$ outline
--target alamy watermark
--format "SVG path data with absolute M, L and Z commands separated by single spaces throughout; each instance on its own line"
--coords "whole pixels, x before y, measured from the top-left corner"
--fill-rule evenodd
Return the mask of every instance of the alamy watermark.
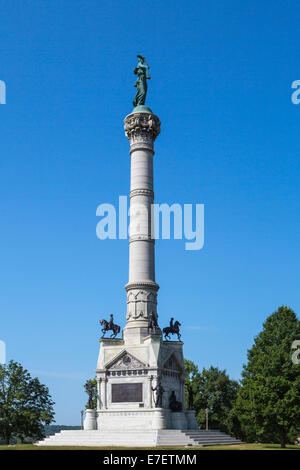
M 96 215 L 102 219 L 97 223 L 96 232 L 98 238 L 102 240 L 109 239 L 126 239 L 129 237 L 151 237 L 151 239 L 169 239 L 186 240 L 185 245 L 185 250 L 199 250 L 203 248 L 204 244 L 204 204 L 182 204 L 175 203 L 170 206 L 166 203 L 160 204 L 155 203 L 148 206 L 144 204 L 133 203 L 128 210 L 128 203 L 127 196 L 119 196 L 119 206 L 117 211 L 114 205 L 107 203 L 100 204 L 97 208 Z
M 291 347 L 294 351 L 295 350 L 292 355 L 292 360 L 293 364 L 300 364 L 300 340 L 294 340 Z
M 296 90 L 292 93 L 291 98 L 292 103 L 296 105 L 300 103 L 300 96 L 299 98 L 300 92 L 300 80 L 294 80 L 291 85 L 291 88 Z
M 0 80 L 0 104 L 6 104 L 6 83 L 4 81 Z
M 6 345 L 4 341 L 0 340 L 0 364 L 5 364 L 6 362 Z

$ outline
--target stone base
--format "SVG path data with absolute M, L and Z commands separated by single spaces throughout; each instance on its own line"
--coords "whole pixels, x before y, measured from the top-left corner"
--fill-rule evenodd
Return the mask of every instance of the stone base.
M 118 411 L 98 411 L 97 428 L 100 430 L 124 430 L 124 432 L 133 429 L 149 430 L 162 429 L 166 429 L 169 422 L 169 417 L 170 411 L 161 409 L 151 409 L 145 410 L 136 411 L 138 410 Z
M 125 411 L 119 410 L 114 411 L 110 410 L 98 410 L 97 427 L 98 430 L 122 430 L 126 432 L 133 429 L 150 430 L 173 429 L 198 429 L 196 421 L 191 418 L 193 411 L 173 412 L 167 409 L 159 408 L 150 409 L 138 410 L 134 409 Z M 193 416 L 195 418 L 194 413 Z
M 186 410 L 185 413 L 186 418 L 187 422 L 187 429 L 192 430 L 198 430 L 199 428 L 196 420 L 195 411 L 193 410 Z
M 84 430 L 96 430 L 97 428 L 97 411 L 94 409 L 86 409 L 85 413 L 84 426 Z
M 136 106 L 133 110 L 132 113 L 137 113 L 135 112 L 141 113 L 139 112 L 148 113 L 152 113 L 151 109 L 148 106 L 144 105 L 140 105 Z
M 140 429 L 144 430 L 171 429 L 188 429 L 190 425 L 190 420 L 186 415 L 184 407 L 185 402 L 184 385 L 185 378 L 183 354 L 182 350 L 183 342 L 163 341 L 160 333 L 145 336 L 147 329 L 139 328 L 139 341 L 137 341 L 136 325 L 132 322 L 124 328 L 123 340 L 103 339 L 99 340 L 101 345 L 97 368 L 98 401 L 97 416 L 97 429 L 101 430 L 108 429 Z M 175 394 L 176 398 L 183 406 L 183 411 L 179 413 L 171 412 L 169 408 L 171 394 Z M 156 392 L 158 383 L 162 386 L 164 390 L 161 402 L 161 408 L 156 408 L 157 397 Z M 193 423 L 190 429 L 195 429 Z

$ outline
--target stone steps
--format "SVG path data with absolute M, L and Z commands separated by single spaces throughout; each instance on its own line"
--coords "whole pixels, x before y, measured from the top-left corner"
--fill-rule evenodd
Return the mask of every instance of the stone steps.
M 132 447 L 155 446 L 156 438 L 155 431 L 143 431 L 143 433 L 134 431 L 133 432 L 129 431 L 86 431 L 82 430 L 70 431 L 65 430 L 52 436 L 50 436 L 44 440 L 37 443 L 37 445 L 54 446 L 97 446 L 101 447 L 106 446 L 119 446 Z
M 179 430 L 131 430 L 121 431 L 113 430 L 89 431 L 79 430 L 71 431 L 65 430 L 36 443 L 36 445 L 43 446 L 79 446 L 102 447 L 111 447 L 115 446 L 124 447 L 143 447 L 172 446 L 198 446 L 221 445 L 232 445 L 241 443 L 242 442 L 219 431 L 211 430 L 213 431 L 197 430 L 193 431 Z
M 203 431 L 199 430 L 197 431 L 179 431 L 176 435 L 176 432 L 170 431 L 164 435 L 163 431 L 159 433 L 158 438 L 157 445 L 163 446 L 166 445 L 197 445 L 201 446 L 216 445 L 222 445 L 220 444 L 229 445 L 238 444 L 242 442 L 234 438 L 219 431 Z

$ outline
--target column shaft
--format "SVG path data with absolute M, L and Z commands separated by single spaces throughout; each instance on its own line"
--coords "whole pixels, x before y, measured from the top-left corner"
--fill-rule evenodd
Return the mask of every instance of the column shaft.
M 126 286 L 127 294 L 127 324 L 124 330 L 124 338 L 131 342 L 137 341 L 148 334 L 148 316 L 151 311 L 157 313 L 157 291 L 159 287 L 155 281 L 155 244 L 152 238 L 152 213 L 151 208 L 154 200 L 153 185 L 153 143 L 160 131 L 160 122 L 157 116 L 146 112 L 135 112 L 125 118 L 125 132 L 130 142 L 131 166 L 130 201 L 130 227 L 129 250 L 129 281 Z M 131 328 L 131 333 L 127 330 Z

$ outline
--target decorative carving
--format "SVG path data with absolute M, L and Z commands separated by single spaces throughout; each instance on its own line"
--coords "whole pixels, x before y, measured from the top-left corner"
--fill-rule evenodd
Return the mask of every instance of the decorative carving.
M 131 145 L 138 143 L 144 143 L 149 146 L 152 147 L 153 142 L 160 133 L 160 127 L 161 123 L 158 117 L 152 114 L 148 113 L 140 113 L 136 112 L 129 115 L 125 118 L 124 123 L 124 128 L 126 137 L 130 140 Z
M 132 290 L 128 291 L 127 298 L 127 320 L 132 319 L 134 320 L 139 319 L 148 321 L 149 312 L 153 311 L 156 315 L 157 296 L 156 291 L 158 289 L 153 290 L 153 292 L 148 290 Z M 158 287 L 155 283 L 148 283 L 152 286 L 154 285 Z M 147 288 L 149 286 L 141 284 L 142 286 Z
M 107 375 L 110 376 L 114 377 L 116 376 L 120 376 L 122 372 L 122 376 L 133 376 L 140 375 L 138 376 L 144 375 L 148 375 L 148 370 L 146 369 L 131 370 L 131 369 L 124 369 L 121 371 L 107 371 Z
M 118 360 L 111 365 L 109 366 L 109 370 L 118 370 L 141 369 L 145 369 L 146 365 L 133 356 L 127 352 L 121 356 Z
M 150 196 L 153 200 L 154 198 L 154 194 L 153 190 L 147 189 L 135 189 L 130 191 L 130 198 L 141 195 L 144 196 Z
M 178 371 L 182 370 L 178 363 L 178 361 L 173 353 L 165 362 L 163 365 L 164 368 L 172 370 L 176 370 Z
M 127 291 L 134 289 L 150 289 L 156 291 L 158 291 L 159 287 L 160 286 L 156 283 L 152 281 L 133 281 L 135 282 L 130 282 L 124 286 Z
M 131 243 L 135 241 L 140 240 L 146 241 L 154 244 L 155 243 L 155 239 L 150 237 L 152 236 L 150 235 L 131 235 L 129 239 L 129 243 Z

